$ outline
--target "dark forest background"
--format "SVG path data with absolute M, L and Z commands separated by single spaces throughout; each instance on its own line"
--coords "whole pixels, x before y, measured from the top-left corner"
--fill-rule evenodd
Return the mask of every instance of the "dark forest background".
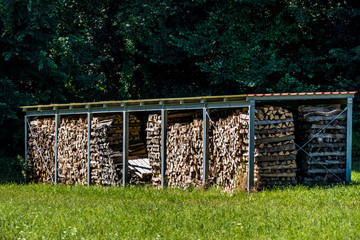
M 24 115 L 18 107 L 24 105 L 149 98 L 276 92 L 332 91 L 359 90 L 360 84 L 360 1 L 286 0 L 233 0 L 186 0 L 182 1 L 164 0 L 141 1 L 95 0 L 80 1 L 70 0 L 0 0 L 0 158 L 13 158 L 24 153 Z M 359 154 L 359 102 L 357 97 L 354 106 L 355 113 L 354 154 Z

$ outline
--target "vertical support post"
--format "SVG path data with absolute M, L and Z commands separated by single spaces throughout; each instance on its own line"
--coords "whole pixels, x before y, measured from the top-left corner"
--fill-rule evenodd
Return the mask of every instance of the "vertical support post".
M 161 112 L 161 188 L 164 188 L 166 185 L 166 149 L 167 131 L 167 110 L 162 109 Z
M 54 161 L 55 169 L 54 184 L 57 184 L 58 176 L 58 130 L 60 121 L 60 117 L 58 113 L 56 113 L 55 116 L 55 147 L 54 145 L 55 151 L 55 157 Z
M 123 113 L 123 187 L 124 185 L 125 187 L 128 182 L 128 162 L 129 148 L 128 150 L 129 144 L 129 112 L 125 111 Z
M 353 98 L 348 98 L 347 101 L 347 131 L 346 150 L 346 182 L 348 185 L 351 181 L 351 174 L 352 154 L 352 120 L 353 102 Z
M 24 137 L 25 151 L 24 155 L 25 165 L 25 184 L 27 181 L 27 155 L 28 149 L 27 151 L 28 139 L 28 127 L 27 123 L 28 119 L 26 115 L 25 115 L 24 119 L 25 129 L 24 128 L 25 133 Z
M 207 109 L 205 108 L 203 108 L 203 184 L 206 184 L 208 178 L 209 164 L 209 133 L 208 135 L 209 127 L 209 119 L 207 115 Z
M 250 191 L 254 184 L 254 165 L 255 139 L 254 140 L 255 134 L 255 100 L 251 100 L 250 102 L 249 109 L 249 131 L 248 136 L 249 140 L 248 153 L 248 183 L 247 187 L 248 191 Z
M 88 122 L 87 131 L 87 186 L 90 186 L 91 182 L 91 176 L 90 159 L 90 155 L 91 155 L 90 151 L 90 147 L 91 131 L 91 126 L 92 114 L 89 112 L 88 111 L 87 118 Z

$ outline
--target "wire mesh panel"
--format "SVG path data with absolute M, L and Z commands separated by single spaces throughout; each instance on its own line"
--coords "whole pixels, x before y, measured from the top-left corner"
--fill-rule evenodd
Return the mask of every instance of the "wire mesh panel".
M 346 109 L 341 109 L 340 105 L 331 105 L 326 107 L 300 106 L 298 109 L 298 123 L 299 127 L 298 136 L 298 140 L 301 151 L 298 157 L 298 161 L 300 169 L 299 171 L 301 180 L 308 184 L 319 183 L 325 184 L 332 183 L 341 182 L 345 180 L 346 168 Z

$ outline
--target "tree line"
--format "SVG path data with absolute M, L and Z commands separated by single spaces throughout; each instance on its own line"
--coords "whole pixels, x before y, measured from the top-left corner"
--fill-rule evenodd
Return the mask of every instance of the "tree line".
M 280 0 L 185 0 L 181 1 L 169 0 L 133 1 L 99 0 L 78 1 L 74 0 L 0 0 L 0 121 L 0 157 L 10 157 L 23 153 L 23 114 L 18 106 L 25 105 L 110 100 L 252 93 L 262 92 L 339 91 L 360 89 L 360 2 L 355 0 L 346 1 Z M 356 103 L 356 126 L 360 125 Z

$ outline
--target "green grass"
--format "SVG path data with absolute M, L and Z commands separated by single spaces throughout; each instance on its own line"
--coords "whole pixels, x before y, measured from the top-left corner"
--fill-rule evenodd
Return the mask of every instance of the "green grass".
M 360 239 L 360 172 L 353 171 L 353 184 L 347 186 L 343 185 L 309 188 L 302 186 L 268 190 L 250 194 L 243 192 L 232 194 L 222 192 L 215 188 L 207 190 L 191 190 L 171 189 L 159 190 L 143 187 L 118 188 L 114 187 L 107 188 L 97 187 L 34 185 L 0 185 L 0 239 L 163 239 L 299 239 Z

